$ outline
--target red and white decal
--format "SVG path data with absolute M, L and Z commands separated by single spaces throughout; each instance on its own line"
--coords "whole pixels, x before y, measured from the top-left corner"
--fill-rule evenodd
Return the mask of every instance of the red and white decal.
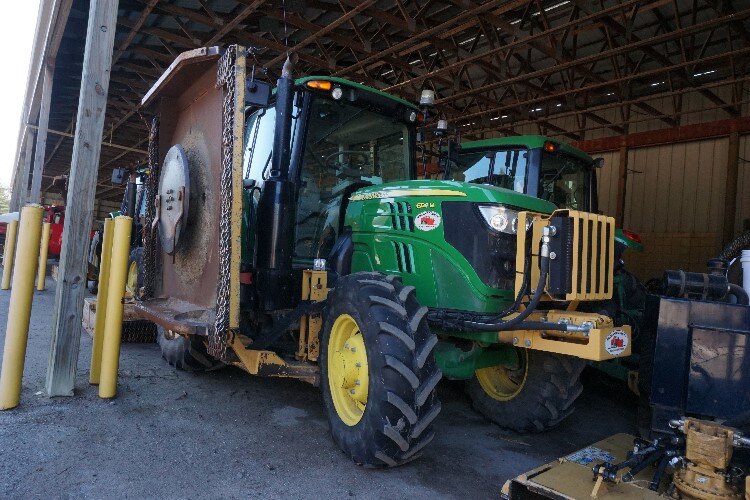
M 441 215 L 433 211 L 425 211 L 417 215 L 415 219 L 415 224 L 416 228 L 422 231 L 429 231 L 437 228 L 441 223 Z
M 623 330 L 613 330 L 605 339 L 605 350 L 611 355 L 618 356 L 626 350 L 629 344 L 629 337 Z

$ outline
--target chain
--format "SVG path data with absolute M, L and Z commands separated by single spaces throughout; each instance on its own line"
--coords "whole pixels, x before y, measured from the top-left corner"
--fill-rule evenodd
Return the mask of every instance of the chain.
M 235 91 L 236 85 L 235 65 L 237 45 L 230 45 L 220 59 L 217 77 L 217 86 L 224 86 L 225 92 L 223 103 L 222 128 L 222 166 L 220 182 L 220 226 L 219 249 L 219 272 L 217 288 L 216 316 L 214 326 L 209 335 L 208 353 L 218 359 L 224 359 L 226 353 L 229 329 L 231 241 L 232 175 L 233 168 Z
M 160 176 L 158 143 L 159 139 L 159 123 L 158 118 L 154 117 L 150 128 L 148 150 L 149 175 L 146 180 L 146 204 L 143 230 L 144 256 L 144 284 L 143 291 L 135 294 L 141 298 L 150 298 L 154 296 L 155 281 L 159 256 L 157 239 L 158 231 L 152 227 L 155 216 L 155 205 L 158 182 Z

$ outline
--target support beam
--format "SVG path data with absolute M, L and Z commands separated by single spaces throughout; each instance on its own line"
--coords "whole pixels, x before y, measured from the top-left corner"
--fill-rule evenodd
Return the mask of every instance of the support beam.
M 33 156 L 33 150 L 35 139 L 35 133 L 31 131 L 26 131 L 24 148 L 20 158 L 20 168 L 16 170 L 13 180 L 11 201 L 10 206 L 10 211 L 19 211 L 27 203 L 28 195 L 28 184 Z
M 73 392 L 81 331 L 81 318 L 86 279 L 87 254 L 100 154 L 116 28 L 118 0 L 91 0 L 90 4 L 74 143 L 73 148 L 58 282 L 56 287 L 52 337 L 46 384 L 46 391 L 49 396 L 71 396 Z
M 734 131 L 743 134 L 750 133 L 750 117 L 744 117 L 737 119 L 731 119 L 683 126 L 630 134 L 623 136 L 614 136 L 575 142 L 574 146 L 590 154 L 615 151 L 622 147 L 623 141 L 627 147 L 634 148 L 695 141 L 717 137 L 724 137 L 729 135 Z
M 52 90 L 54 70 L 54 61 L 47 60 L 43 66 L 43 86 L 36 138 L 36 146 L 32 179 L 29 201 L 31 203 L 41 204 L 41 182 L 45 158 Z
M 737 210 L 737 196 L 738 192 L 737 188 L 739 172 L 739 133 L 736 127 L 729 133 L 729 140 L 727 158 L 727 172 L 725 186 L 723 228 L 722 246 L 727 244 L 735 237 L 735 225 Z
M 618 174 L 618 178 L 616 198 L 616 213 L 615 218 L 617 227 L 624 227 L 625 204 L 627 191 L 628 154 L 628 149 L 624 140 L 619 150 Z

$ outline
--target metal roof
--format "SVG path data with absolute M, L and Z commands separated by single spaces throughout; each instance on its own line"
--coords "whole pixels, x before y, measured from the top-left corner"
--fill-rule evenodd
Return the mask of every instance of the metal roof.
M 300 56 L 294 72 L 299 76 L 321 74 L 345 78 L 386 91 L 415 103 L 423 87 L 435 89 L 440 111 L 462 130 L 465 139 L 526 133 L 533 124 L 535 132 L 571 140 L 627 133 L 632 123 L 648 120 L 667 128 L 681 124 L 684 101 L 694 93 L 725 118 L 738 117 L 747 100 L 748 56 L 750 52 L 750 3 L 737 0 L 548 0 L 523 1 L 433 0 L 285 0 L 286 14 L 277 0 L 120 0 L 107 114 L 99 175 L 98 198 L 121 197 L 121 188 L 108 185 L 111 168 L 133 164 L 145 158 L 148 116 L 140 108 L 140 99 L 180 52 L 204 46 L 238 43 L 253 48 L 257 69 L 275 80 L 288 50 Z M 74 131 L 89 1 L 73 0 L 56 59 L 43 188 L 51 177 L 68 172 L 73 140 L 69 135 Z M 645 102 L 658 95 L 670 102 L 668 109 Z

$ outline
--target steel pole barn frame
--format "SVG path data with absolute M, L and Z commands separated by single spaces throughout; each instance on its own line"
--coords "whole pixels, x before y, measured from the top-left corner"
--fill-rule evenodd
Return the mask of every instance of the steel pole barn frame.
M 424 87 L 436 91 L 441 113 L 469 139 L 537 133 L 596 147 L 603 143 L 608 150 L 634 149 L 641 133 L 663 140 L 697 140 L 730 134 L 704 124 L 738 123 L 730 154 L 749 131 L 744 125 L 750 106 L 750 4 L 736 0 L 681 0 L 669 1 L 605 0 L 595 5 L 586 0 L 414 0 L 343 0 L 333 3 L 316 0 L 283 3 L 271 0 L 147 0 L 95 1 L 79 0 L 53 0 L 41 2 L 15 162 L 13 207 L 25 204 L 33 165 L 35 172 L 32 196 L 40 184 L 41 199 L 60 190 L 50 179 L 70 174 L 70 219 L 75 234 L 67 234 L 64 263 L 56 313 L 49 387 L 56 386 L 55 393 L 69 393 L 79 343 L 59 328 L 79 321 L 84 261 L 68 259 L 83 254 L 84 230 L 91 222 L 91 203 L 114 206 L 122 199 L 123 189 L 110 183 L 112 169 L 146 164 L 150 115 L 140 101 L 179 53 L 211 46 L 237 44 L 252 48 L 247 67 L 266 72 L 269 80 L 276 79 L 288 51 L 298 57 L 295 74 L 336 74 L 416 101 Z M 94 7 L 108 10 L 109 21 L 95 33 L 98 45 L 79 35 L 93 26 Z M 81 80 L 81 64 L 108 58 L 100 77 Z M 56 63 L 50 82 L 48 123 L 44 128 L 42 111 L 46 86 L 45 63 Z M 623 204 L 628 164 L 622 163 L 618 205 Z M 35 141 L 36 128 L 47 129 L 47 139 Z M 729 159 L 729 180 L 734 179 L 735 164 Z M 45 143 L 36 153 L 34 162 L 34 142 Z M 739 193 L 737 202 L 724 212 L 738 211 Z M 81 104 L 94 101 L 96 106 L 87 108 Z

